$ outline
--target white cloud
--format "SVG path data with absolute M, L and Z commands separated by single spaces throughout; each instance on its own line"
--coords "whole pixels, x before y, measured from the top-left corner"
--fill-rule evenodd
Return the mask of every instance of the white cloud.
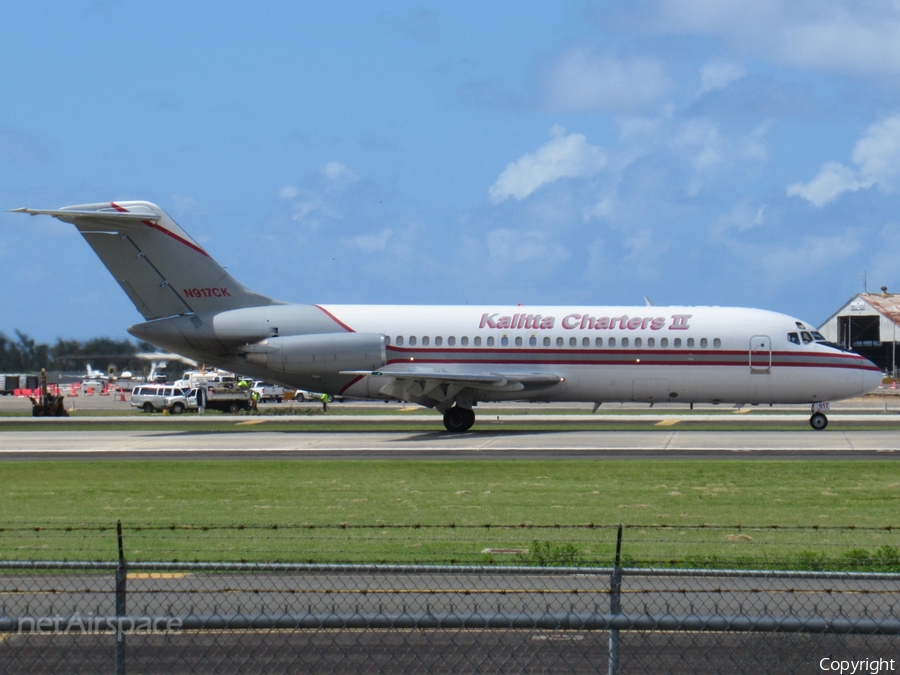
M 851 159 L 858 168 L 852 168 L 833 161 L 825 163 L 816 177 L 806 183 L 796 183 L 787 187 L 787 196 L 801 196 L 815 206 L 820 207 L 832 201 L 845 192 L 878 186 L 882 191 L 889 192 L 894 189 L 897 176 L 900 171 L 900 115 L 888 118 L 869 127 L 865 135 L 855 144 Z
M 655 11 L 644 17 L 645 24 L 662 33 L 685 33 L 721 36 L 736 48 L 768 60 L 798 67 L 868 75 L 900 72 L 900 6 L 893 2 L 860 2 L 856 0 L 733 0 L 727 3 L 716 0 L 658 0 Z
M 726 155 L 725 142 L 718 130 L 717 126 L 708 120 L 697 119 L 687 121 L 677 135 L 670 143 L 671 147 L 687 156 L 697 172 L 707 170 L 721 163 Z
M 746 73 L 742 65 L 737 63 L 720 60 L 716 60 L 705 64 L 701 69 L 701 93 L 707 93 L 711 91 L 724 88 L 733 82 L 743 78 Z
M 488 191 L 492 202 L 499 203 L 511 197 L 521 200 L 527 197 L 540 187 L 564 177 L 584 177 L 593 175 L 601 170 L 606 163 L 606 158 L 600 148 L 590 145 L 584 135 L 572 133 L 566 136 L 565 129 L 557 125 L 551 131 L 553 139 L 533 153 L 527 154 L 508 165 Z
M 279 192 L 279 197 L 284 200 L 288 200 L 296 198 L 299 194 L 299 189 L 294 186 L 286 186 L 281 188 Z
M 384 251 L 387 247 L 387 243 L 393 234 L 393 230 L 389 228 L 385 228 L 380 233 L 372 235 L 362 235 L 350 238 L 346 240 L 366 253 L 375 253 Z
M 756 205 L 749 199 L 745 199 L 736 205 L 730 213 L 719 218 L 712 228 L 714 232 L 719 233 L 731 230 L 742 232 L 761 226 L 770 220 L 767 205 Z
M 806 183 L 796 183 L 787 187 L 787 196 L 798 196 L 808 201 L 815 206 L 820 207 L 832 201 L 844 192 L 867 188 L 872 185 L 859 179 L 858 172 L 851 168 L 836 162 L 828 162 L 822 166 L 818 175 Z
M 853 256 L 862 250 L 862 243 L 857 235 L 849 233 L 829 237 L 817 236 L 808 236 L 799 241 L 784 245 L 783 248 L 771 250 L 763 254 L 760 263 L 770 283 L 796 277 L 800 274 L 807 276 L 817 271 L 834 269 L 837 263 Z
M 342 163 L 336 161 L 332 161 L 323 166 L 321 170 L 322 175 L 331 181 L 339 181 L 347 183 L 356 183 L 359 179 L 358 175 L 351 169 Z
M 544 89 L 545 105 L 550 109 L 570 112 L 626 110 L 642 106 L 657 100 L 672 86 L 660 61 L 646 57 L 630 57 L 598 56 L 589 48 L 578 47 L 566 51 L 545 73 Z
M 900 115 L 883 120 L 873 125 L 867 130 L 867 134 L 856 143 L 852 156 L 853 161 L 860 166 L 860 174 L 870 183 L 877 184 L 883 188 L 888 189 L 892 187 L 894 179 L 900 171 Z
M 541 231 L 530 231 L 524 232 L 506 228 L 502 228 L 488 233 L 487 240 L 487 247 L 492 261 L 502 268 L 521 264 L 530 261 L 540 260 L 544 271 L 557 265 L 567 259 L 570 255 L 567 249 L 561 245 L 548 242 L 548 235 Z

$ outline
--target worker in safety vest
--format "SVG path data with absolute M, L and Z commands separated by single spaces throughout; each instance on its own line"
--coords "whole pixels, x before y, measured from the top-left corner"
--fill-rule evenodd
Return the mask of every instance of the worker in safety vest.
M 323 412 L 327 412 L 328 396 L 326 393 L 322 393 L 320 398 L 321 398 L 322 403 L 323 407 Z

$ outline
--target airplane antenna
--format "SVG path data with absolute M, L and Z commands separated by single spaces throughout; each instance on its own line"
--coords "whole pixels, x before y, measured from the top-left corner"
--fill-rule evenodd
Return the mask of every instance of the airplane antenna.
M 646 295 L 644 295 L 644 299 L 646 304 L 646 306 L 654 306 L 653 303 L 650 298 Z

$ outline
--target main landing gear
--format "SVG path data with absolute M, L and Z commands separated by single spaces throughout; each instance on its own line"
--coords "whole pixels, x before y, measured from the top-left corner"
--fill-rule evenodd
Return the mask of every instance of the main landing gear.
M 469 430 L 475 422 L 475 414 L 473 410 L 469 408 L 463 408 L 455 405 L 444 413 L 443 418 L 443 422 L 446 429 L 451 432 L 463 432 Z

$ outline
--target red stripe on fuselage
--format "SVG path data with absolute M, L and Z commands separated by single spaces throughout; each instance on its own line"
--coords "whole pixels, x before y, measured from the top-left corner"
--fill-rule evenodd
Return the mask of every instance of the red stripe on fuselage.
M 319 309 L 335 322 L 348 332 L 356 332 L 356 331 L 343 322 L 326 309 L 319 305 L 312 305 Z
M 343 395 L 348 389 L 358 382 L 364 378 L 364 376 L 360 375 L 353 379 L 346 385 L 340 390 L 339 395 Z
M 474 365 L 510 365 L 563 366 L 579 365 L 592 366 L 696 366 L 749 368 L 748 352 L 717 352 L 716 357 L 734 357 L 740 360 L 689 360 L 687 355 L 704 356 L 714 356 L 709 353 L 681 351 L 647 352 L 616 350 L 595 350 L 573 351 L 489 349 L 474 349 L 470 350 L 452 349 L 399 348 L 393 346 L 388 348 L 389 353 L 394 352 L 394 358 L 389 357 L 387 365 L 409 363 L 411 357 L 415 363 Z M 862 357 L 845 354 L 825 355 L 816 353 L 800 354 L 791 352 L 772 354 L 772 368 L 800 367 L 805 368 L 837 368 L 858 370 L 877 371 L 877 367 Z M 525 354 L 560 355 L 559 359 L 545 359 L 527 358 Z M 494 355 L 496 359 L 468 358 L 459 358 L 467 355 L 474 356 Z M 805 359 L 779 361 L 778 356 Z M 823 362 L 819 359 L 840 359 L 841 362 Z M 397 352 L 411 355 L 405 358 L 396 356 Z M 608 357 L 601 360 L 595 357 Z M 449 358 L 440 358 L 446 354 Z

